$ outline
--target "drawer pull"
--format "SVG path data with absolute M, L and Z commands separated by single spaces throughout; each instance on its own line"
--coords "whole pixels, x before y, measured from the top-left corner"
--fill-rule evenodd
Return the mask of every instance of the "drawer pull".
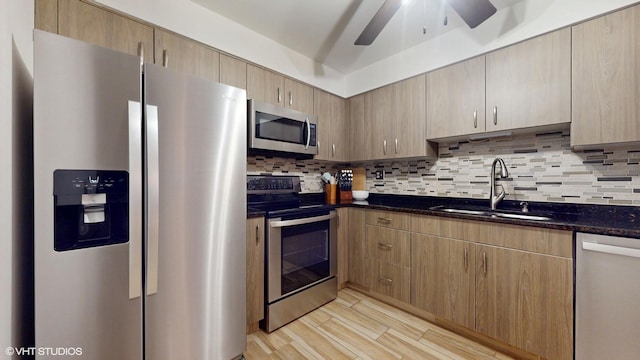
M 378 275 L 378 280 L 386 284 L 391 285 L 393 282 L 393 280 L 389 278 L 384 277 L 380 275 Z
M 486 276 L 487 272 L 487 257 L 486 252 L 483 252 L 482 255 L 482 264 L 483 272 Z
M 466 247 L 464 250 L 464 269 L 466 273 L 468 269 L 468 261 L 469 257 L 468 250 Z
M 378 222 L 381 223 L 387 224 L 391 224 L 392 220 L 393 219 L 389 218 L 378 217 Z
M 385 250 L 391 250 L 393 248 L 393 244 L 389 244 L 381 243 L 379 241 L 378 246 L 379 248 Z

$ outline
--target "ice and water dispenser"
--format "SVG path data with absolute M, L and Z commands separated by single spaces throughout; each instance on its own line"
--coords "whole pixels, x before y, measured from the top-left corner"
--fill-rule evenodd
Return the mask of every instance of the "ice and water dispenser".
M 127 242 L 129 238 L 129 186 L 128 173 L 124 171 L 92 170 L 55 170 L 54 175 L 54 250 L 59 251 L 65 251 Z

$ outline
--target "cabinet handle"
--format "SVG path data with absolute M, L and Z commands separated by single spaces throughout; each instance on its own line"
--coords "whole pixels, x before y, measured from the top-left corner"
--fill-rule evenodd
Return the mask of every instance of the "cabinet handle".
M 391 224 L 392 220 L 393 219 L 387 218 L 378 217 L 378 219 L 377 219 L 379 223 L 390 224 Z
M 468 250 L 466 247 L 464 250 L 464 269 L 466 273 L 468 269 Z
M 393 245 L 391 244 L 380 243 L 379 241 L 378 246 L 379 248 L 385 250 L 391 250 L 393 249 Z
M 168 67 L 169 61 L 168 53 L 166 49 L 164 50 L 163 51 L 162 66 L 166 68 Z
M 395 138 L 395 154 L 398 154 L 398 140 L 399 139 Z
M 289 91 L 289 106 L 292 106 L 293 104 L 293 97 L 291 91 Z
M 138 47 L 138 56 L 140 60 L 140 67 L 141 71 L 142 71 L 144 64 L 144 44 L 143 42 L 139 42 Z
M 256 224 L 256 245 L 260 244 L 259 243 L 259 224 Z
M 483 272 L 486 276 L 487 272 L 487 259 L 486 252 L 483 252 L 482 255 L 482 264 Z
M 334 144 L 332 144 L 332 156 L 335 157 L 336 149 L 336 145 Z
M 494 125 L 497 125 L 497 106 L 494 106 L 493 109 L 493 121 Z
M 387 284 L 390 285 L 393 283 L 393 280 L 389 278 L 384 277 L 380 275 L 377 276 L 378 280 Z
M 282 99 L 281 98 L 281 91 L 279 87 L 277 89 L 277 103 L 281 103 Z
M 387 151 L 387 142 L 385 139 L 383 142 L 383 154 L 386 155 Z
M 475 111 L 473 112 L 474 128 L 477 128 L 477 111 Z

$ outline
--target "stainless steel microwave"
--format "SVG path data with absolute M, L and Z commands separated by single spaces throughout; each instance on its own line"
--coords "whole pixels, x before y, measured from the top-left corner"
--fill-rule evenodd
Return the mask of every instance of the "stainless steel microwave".
M 317 116 L 267 103 L 260 102 L 253 99 L 248 99 L 248 144 L 250 150 L 263 150 L 308 155 L 317 155 Z

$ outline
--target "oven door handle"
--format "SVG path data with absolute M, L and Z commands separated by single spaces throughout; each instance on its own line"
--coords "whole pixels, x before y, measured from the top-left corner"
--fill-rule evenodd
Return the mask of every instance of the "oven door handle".
M 277 221 L 270 221 L 270 227 L 274 228 L 292 226 L 300 225 L 317 222 L 332 219 L 337 217 L 337 212 L 331 211 L 328 215 L 324 215 L 320 216 L 305 218 L 291 220 Z

